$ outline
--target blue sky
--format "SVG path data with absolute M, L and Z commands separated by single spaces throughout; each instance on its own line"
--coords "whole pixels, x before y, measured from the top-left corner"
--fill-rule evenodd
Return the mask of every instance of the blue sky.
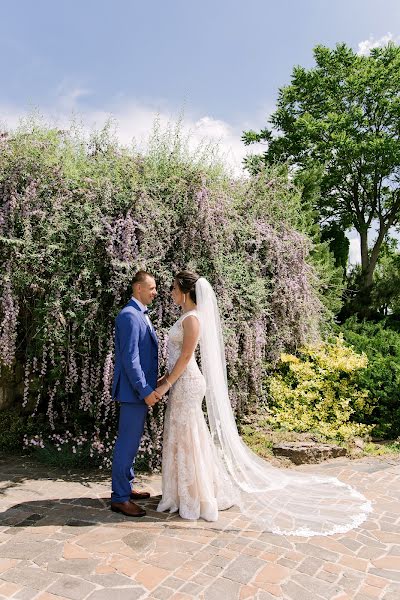
M 69 104 L 82 110 L 119 111 L 123 105 L 134 103 L 145 107 L 174 112 L 183 106 L 194 118 L 206 116 L 240 127 L 242 123 L 261 125 L 268 110 L 273 108 L 278 88 L 289 81 L 294 64 L 313 65 L 312 48 L 319 43 L 331 46 L 342 40 L 357 49 L 359 43 L 369 39 L 378 40 L 390 32 L 395 39 L 400 33 L 400 2 L 396 0 L 228 0 L 169 0 L 148 1 L 126 0 L 10 0 L 1 2 L 0 13 L 2 25 L 0 61 L 1 74 L 0 105 L 24 109 L 32 105 L 45 109 Z
M 237 166 L 246 152 L 240 140 L 243 129 L 262 127 L 273 108 L 279 87 L 289 82 L 293 65 L 313 65 L 312 49 L 317 43 L 333 47 L 338 42 L 345 42 L 357 50 L 366 51 L 374 44 L 384 43 L 387 39 L 400 40 L 400 0 L 201 0 L 141 0 L 4 0 L 0 5 L 2 29 L 0 40 L 0 121 L 14 126 L 19 117 L 36 107 L 47 117 L 65 122 L 73 113 L 80 115 L 87 126 L 100 126 L 110 113 L 116 117 L 121 141 L 128 142 L 135 136 L 139 141 L 148 135 L 156 112 L 166 121 L 184 110 L 186 123 L 197 138 L 206 137 L 220 141 L 229 161 Z

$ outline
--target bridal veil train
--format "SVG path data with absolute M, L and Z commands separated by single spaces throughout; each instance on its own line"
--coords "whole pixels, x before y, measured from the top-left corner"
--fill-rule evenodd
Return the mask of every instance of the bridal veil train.
M 200 346 L 202 371 L 206 384 L 206 401 L 211 435 L 216 448 L 238 493 L 235 501 L 242 512 L 271 532 L 284 535 L 310 536 L 343 533 L 360 525 L 372 509 L 371 503 L 360 493 L 350 486 L 333 477 L 325 477 L 276 468 L 253 453 L 244 443 L 239 436 L 229 398 L 223 336 L 216 296 L 208 281 L 201 276 L 196 283 L 197 311 L 201 325 Z

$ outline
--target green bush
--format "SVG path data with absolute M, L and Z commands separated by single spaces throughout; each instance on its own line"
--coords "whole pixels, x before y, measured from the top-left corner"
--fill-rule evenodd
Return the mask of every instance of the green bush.
M 265 382 L 270 397 L 269 414 L 266 421 L 272 428 L 280 428 L 288 431 L 315 432 L 329 438 L 345 440 L 357 435 L 366 435 L 373 427 L 364 423 L 364 416 L 372 413 L 373 405 L 368 392 L 361 383 L 360 378 L 368 363 L 366 356 L 358 354 L 346 346 L 342 338 L 338 337 L 332 342 L 324 342 L 303 347 L 298 351 L 297 355 L 283 354 L 275 372 Z
M 43 428 L 44 423 L 39 423 L 39 419 L 34 420 L 19 412 L 18 407 L 14 407 L 1 410 L 0 413 L 0 451 L 9 451 L 22 450 L 24 438 L 27 435 L 33 435 L 37 431 L 37 427 Z
M 388 327 L 386 321 L 376 323 L 364 321 L 359 323 L 354 316 L 345 322 L 340 328 L 347 343 L 352 345 L 356 352 L 364 352 L 368 358 L 368 365 L 360 374 L 359 379 L 361 387 L 369 392 L 370 397 L 374 399 L 375 407 L 371 414 L 366 416 L 366 422 L 377 424 L 373 434 L 379 436 L 397 438 L 400 434 L 400 333 Z
M 231 401 L 238 416 L 245 411 L 251 398 L 260 397 L 265 361 L 274 365 L 281 351 L 290 351 L 317 335 L 322 321 L 332 312 L 333 300 L 327 292 L 333 276 L 325 246 L 311 256 L 313 242 L 308 235 L 299 191 L 286 172 L 276 166 L 248 179 L 233 179 L 209 153 L 191 153 L 179 131 L 156 132 L 145 155 L 119 145 L 108 128 L 87 139 L 73 128 L 60 131 L 34 121 L 0 136 L 0 371 L 21 367 L 25 386 L 18 404 L 39 422 L 32 435 L 26 431 L 25 445 L 34 448 L 64 454 L 69 447 L 84 456 L 85 437 L 89 437 L 89 457 L 103 453 L 104 463 L 109 465 L 116 427 L 116 406 L 111 397 L 114 347 L 114 318 L 129 298 L 131 277 L 140 267 L 155 273 L 159 294 L 150 313 L 160 341 L 160 369 L 165 368 L 167 331 L 178 315 L 168 293 L 173 273 L 184 267 L 197 270 L 211 281 L 217 294 L 224 327 Z M 161 462 L 163 403 L 153 410 L 147 423 L 140 453 L 153 469 Z M 43 418 L 47 429 L 39 427 Z

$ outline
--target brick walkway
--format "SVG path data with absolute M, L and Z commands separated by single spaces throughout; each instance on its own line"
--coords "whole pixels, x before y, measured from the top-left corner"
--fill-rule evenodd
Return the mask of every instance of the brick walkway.
M 310 472 L 337 475 L 345 482 L 350 482 L 374 502 L 374 511 L 360 529 L 331 537 L 300 538 L 282 537 L 258 531 L 234 509 L 221 514 L 218 523 L 186 522 L 175 516 L 160 515 L 154 511 L 157 499 L 145 503 L 149 515 L 143 520 L 130 520 L 110 511 L 108 505 L 109 482 L 102 476 L 66 475 L 21 459 L 1 458 L 0 466 L 0 597 L 22 600 L 134 600 L 139 599 L 180 600 L 199 598 L 210 600 L 254 599 L 263 600 L 369 600 L 400 600 L 400 458 L 366 458 L 355 461 L 338 459 L 321 464 L 300 467 Z M 156 495 L 160 492 L 160 477 L 154 476 L 143 481 Z

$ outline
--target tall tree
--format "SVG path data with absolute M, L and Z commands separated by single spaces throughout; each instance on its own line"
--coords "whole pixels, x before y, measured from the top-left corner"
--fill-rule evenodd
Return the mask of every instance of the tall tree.
M 321 222 L 335 221 L 343 231 L 354 226 L 360 236 L 361 260 L 360 294 L 365 304 L 369 302 L 373 276 L 382 244 L 390 228 L 400 224 L 400 47 L 391 43 L 385 47 L 373 49 L 368 56 L 360 56 L 344 44 L 338 44 L 334 50 L 318 45 L 314 50 L 316 67 L 308 69 L 298 66 L 293 69 L 291 84 L 280 89 L 276 111 L 269 120 L 272 126 L 259 132 L 249 131 L 243 134 L 244 143 L 267 142 L 266 152 L 262 156 L 249 158 L 246 164 L 251 171 L 256 171 L 262 163 L 288 162 L 301 171 L 320 168 L 321 176 L 320 187 L 321 193 L 316 199 L 315 209 L 319 211 Z M 374 244 L 368 248 L 368 233 L 372 228 L 377 230 Z

